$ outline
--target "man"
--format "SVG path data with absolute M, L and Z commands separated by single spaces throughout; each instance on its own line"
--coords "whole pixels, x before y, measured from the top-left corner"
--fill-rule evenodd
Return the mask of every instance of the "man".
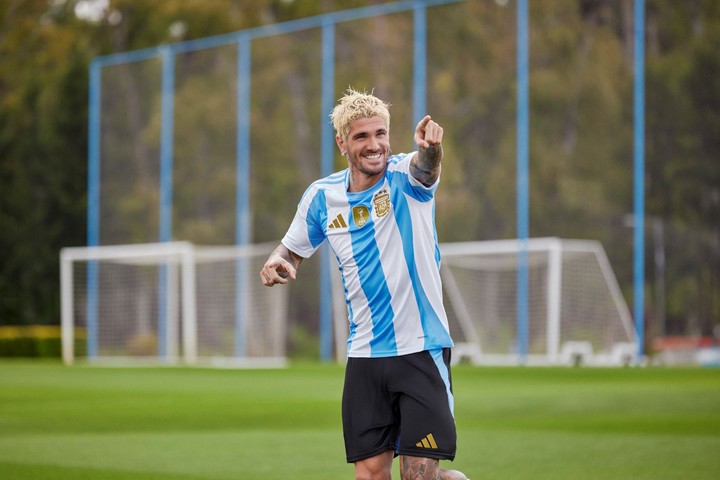
M 389 105 L 373 95 L 350 90 L 339 101 L 330 116 L 336 132 L 336 142 L 349 167 L 313 183 L 302 197 L 292 224 L 278 248 L 271 254 L 260 273 L 264 285 L 284 284 L 295 278 L 302 259 L 310 257 L 324 240 L 328 241 L 337 258 L 345 287 L 350 326 L 342 412 L 347 461 L 355 464 L 355 479 L 390 479 L 394 455 L 399 455 L 402 479 L 466 479 L 461 472 L 439 469 L 439 459 L 454 459 L 456 446 L 449 350 L 453 346 L 443 305 L 439 270 L 440 260 L 434 221 L 434 197 L 441 171 L 443 129 L 427 115 L 416 126 L 414 137 L 419 152 L 390 156 Z

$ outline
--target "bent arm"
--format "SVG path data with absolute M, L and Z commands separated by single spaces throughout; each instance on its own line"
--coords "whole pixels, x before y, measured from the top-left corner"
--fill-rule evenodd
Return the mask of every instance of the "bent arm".
M 261 280 L 264 285 L 271 287 L 277 284 L 286 284 L 289 279 L 296 279 L 297 270 L 303 258 L 288 249 L 288 248 L 281 244 L 271 253 L 261 270 L 260 275 Z

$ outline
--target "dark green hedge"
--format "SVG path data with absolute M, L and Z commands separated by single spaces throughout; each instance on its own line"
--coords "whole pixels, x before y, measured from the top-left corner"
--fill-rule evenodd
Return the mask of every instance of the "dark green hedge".
M 55 326 L 30 326 L 26 327 L 0 327 L 0 357 L 24 357 L 47 358 L 60 358 L 62 354 L 62 341 L 60 328 Z M 75 331 L 75 356 L 84 356 L 86 352 L 86 347 L 84 331 Z

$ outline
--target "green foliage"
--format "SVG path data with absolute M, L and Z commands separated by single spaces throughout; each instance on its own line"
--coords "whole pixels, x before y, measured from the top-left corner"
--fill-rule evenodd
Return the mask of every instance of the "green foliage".
M 0 14 L 0 185 L 0 252 L 0 323 L 56 323 L 58 308 L 58 253 L 60 246 L 84 244 L 85 181 L 86 155 L 87 67 L 89 53 L 84 47 L 86 43 L 78 35 L 83 30 L 65 9 L 51 8 L 42 2 L 14 2 Z
M 366 5 L 365 1 L 201 0 L 113 0 L 100 20 L 83 20 L 74 14 L 78 0 L 25 2 L 9 0 L 0 15 L 0 324 L 58 323 L 58 252 L 61 247 L 86 244 L 88 65 L 93 57 L 204 37 Z M 530 235 L 601 239 L 627 295 L 632 276 L 631 243 L 624 218 L 632 209 L 632 124 L 633 38 L 631 2 L 546 0 L 530 3 Z M 679 325 L 692 316 L 700 331 L 708 334 L 720 313 L 719 192 L 720 70 L 720 8 L 715 0 L 647 0 L 646 111 L 646 213 L 665 222 L 668 248 L 667 283 L 668 321 Z M 445 159 L 436 212 L 439 239 L 444 242 L 515 237 L 516 181 L 516 23 L 514 2 L 468 1 L 428 10 L 428 110 L 445 128 Z M 319 125 L 329 112 L 320 112 L 320 31 L 314 30 L 252 42 L 251 193 L 253 241 L 280 239 L 306 186 L 319 175 Z M 178 56 L 176 63 L 174 237 L 206 244 L 235 242 L 235 88 L 231 78 L 237 67 L 234 47 Z M 158 221 L 157 161 L 161 126 L 159 89 L 160 61 L 111 67 L 103 75 L 103 107 L 103 180 L 103 198 L 117 199 L 110 207 L 102 201 L 102 240 L 111 243 L 156 241 Z M 412 150 L 412 12 L 336 26 L 336 95 L 349 85 L 374 91 L 393 103 L 392 139 L 394 152 Z M 304 294 L 299 295 L 296 321 L 308 323 L 317 317 Z M 647 260 L 648 284 L 652 279 L 652 261 Z M 335 168 L 345 167 L 337 155 Z

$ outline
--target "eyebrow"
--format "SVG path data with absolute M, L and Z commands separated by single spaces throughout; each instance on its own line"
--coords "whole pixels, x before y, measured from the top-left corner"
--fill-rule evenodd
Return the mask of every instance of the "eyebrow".
M 368 131 L 363 130 L 358 132 L 353 135 L 352 136 L 353 139 L 359 138 L 360 136 L 364 136 L 368 134 L 370 132 Z M 388 129 L 385 127 L 381 128 L 380 128 L 375 131 L 375 134 L 379 134 L 383 133 L 383 134 L 387 133 Z

